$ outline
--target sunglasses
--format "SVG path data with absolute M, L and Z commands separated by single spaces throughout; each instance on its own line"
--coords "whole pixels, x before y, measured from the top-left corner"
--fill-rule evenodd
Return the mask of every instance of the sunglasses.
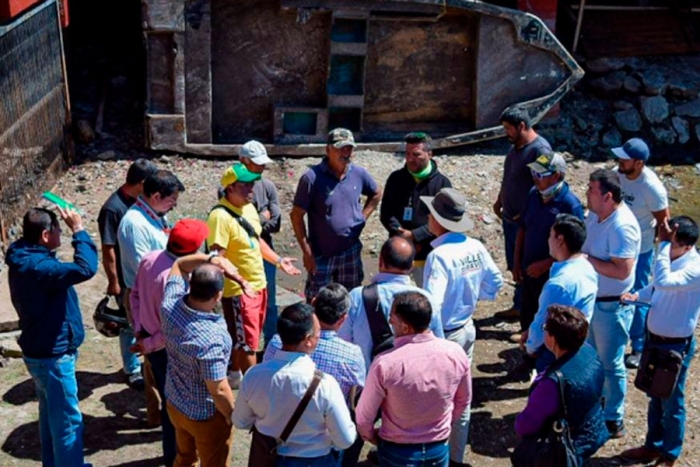
M 541 173 L 534 171 L 536 170 L 531 170 L 531 175 L 535 178 L 539 180 L 543 180 L 542 179 L 550 176 L 553 175 L 553 172 L 547 172 Z

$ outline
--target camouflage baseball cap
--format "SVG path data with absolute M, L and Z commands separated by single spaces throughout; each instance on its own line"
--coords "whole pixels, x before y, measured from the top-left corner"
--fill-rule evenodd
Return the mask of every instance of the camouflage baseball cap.
M 356 146 L 353 134 L 350 130 L 343 128 L 337 128 L 328 133 L 327 144 L 332 146 L 336 148 L 340 148 L 348 146 L 356 147 Z
M 565 173 L 567 168 L 565 159 L 563 158 L 561 154 L 555 153 L 546 153 L 538 156 L 534 162 L 528 164 L 528 167 L 534 171 L 541 174 L 550 173 Z

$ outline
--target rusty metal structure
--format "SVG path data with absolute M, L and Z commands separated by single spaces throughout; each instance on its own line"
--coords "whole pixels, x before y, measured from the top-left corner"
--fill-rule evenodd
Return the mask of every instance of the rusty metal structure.
M 21 215 L 38 196 L 42 192 L 53 185 L 64 167 L 64 156 L 68 116 L 68 100 L 63 59 L 59 11 L 56 0 L 47 0 L 8 23 L 0 26 L 0 223 L 4 224 L 0 230 L 4 236 L 7 224 Z
M 526 109 L 536 122 L 582 77 L 583 71 L 541 20 L 531 14 L 470 0 L 144 0 L 143 22 L 147 46 L 147 139 L 149 148 L 202 155 L 231 156 L 246 139 L 255 138 L 266 144 L 271 155 L 322 155 L 326 131 L 340 125 L 355 131 L 360 148 L 394 151 L 407 131 L 420 130 L 433 134 L 439 149 L 502 136 L 498 115 L 509 106 L 518 105 Z

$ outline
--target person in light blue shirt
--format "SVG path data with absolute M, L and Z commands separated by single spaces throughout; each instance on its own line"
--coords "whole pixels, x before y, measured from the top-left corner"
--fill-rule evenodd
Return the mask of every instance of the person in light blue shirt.
M 452 188 L 442 188 L 435 197 L 420 197 L 430 211 L 428 229 L 437 237 L 431 244 L 434 248 L 426 260 L 423 283 L 426 290 L 435 297 L 446 339 L 458 343 L 464 350 L 471 363 L 476 335 L 475 327 L 472 319 L 478 300 L 494 300 L 503 283 L 502 274 L 483 244 L 479 241 L 462 233 L 473 228 L 473 223 L 466 212 L 466 196 Z M 462 466 L 468 439 L 470 415 L 469 404 L 459 418 L 454 421 L 450 437 L 450 465 Z
M 413 285 L 410 275 L 415 254 L 412 244 L 402 237 L 397 236 L 387 240 L 382 247 L 379 260 L 379 273 L 372 278 L 371 282 L 377 284 L 377 288 L 380 307 L 388 320 L 394 296 L 401 292 L 418 292 L 427 296 L 431 303 L 433 312 L 430 328 L 437 337 L 443 338 L 444 335 L 438 312 L 439 308 L 431 294 Z M 365 359 L 366 369 L 370 366 L 372 359 L 373 340 L 363 302 L 362 293 L 362 287 L 356 287 L 350 293 L 351 303 L 347 318 L 338 331 L 340 337 L 359 346 Z
M 547 310 L 549 306 L 555 304 L 573 307 L 581 311 L 589 323 L 592 318 L 597 290 L 598 277 L 592 266 L 580 253 L 586 237 L 586 228 L 584 222 L 575 216 L 567 214 L 561 214 L 556 219 L 550 230 L 548 241 L 550 254 L 556 261 L 551 267 L 550 276 L 544 287 L 539 299 L 539 307 L 532 324 L 524 335 L 522 340 L 528 354 L 537 355 L 536 370 L 541 373 L 547 366 L 555 360 L 555 356 L 544 347 L 544 334 L 543 327 L 547 318 Z

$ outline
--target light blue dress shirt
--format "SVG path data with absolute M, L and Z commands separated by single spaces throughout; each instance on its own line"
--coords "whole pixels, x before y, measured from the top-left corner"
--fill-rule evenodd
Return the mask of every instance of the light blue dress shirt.
M 385 273 L 379 273 L 372 278 L 370 282 L 378 284 L 378 295 L 381 308 L 388 320 L 395 294 L 403 292 L 417 292 L 426 296 L 430 301 L 433 312 L 430 329 L 437 337 L 444 338 L 444 335 L 438 312 L 439 309 L 436 302 L 428 292 L 415 286 L 408 275 Z M 362 298 L 362 287 L 357 287 L 350 292 L 351 306 L 346 320 L 338 331 L 338 336 L 359 346 L 365 359 L 366 369 L 370 366 L 372 360 L 371 356 L 373 344 L 370 330 Z
M 580 257 L 553 263 L 550 270 L 550 278 L 545 284 L 539 298 L 539 306 L 533 322 L 530 326 L 526 345 L 528 353 L 533 354 L 544 344 L 544 335 L 543 326 L 546 322 L 547 316 L 547 308 L 551 305 L 556 304 L 575 307 L 581 311 L 590 323 L 593 314 L 598 287 L 598 276 L 594 268 L 588 260 L 581 256 Z

